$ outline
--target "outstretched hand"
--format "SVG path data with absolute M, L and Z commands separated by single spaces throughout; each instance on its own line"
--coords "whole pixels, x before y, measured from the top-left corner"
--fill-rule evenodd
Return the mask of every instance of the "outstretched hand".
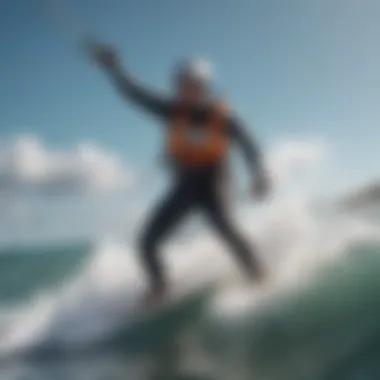
M 93 61 L 103 68 L 107 69 L 111 69 L 117 67 L 119 63 L 118 57 L 115 49 L 110 46 L 105 45 L 97 43 L 94 43 L 90 50 L 90 54 Z

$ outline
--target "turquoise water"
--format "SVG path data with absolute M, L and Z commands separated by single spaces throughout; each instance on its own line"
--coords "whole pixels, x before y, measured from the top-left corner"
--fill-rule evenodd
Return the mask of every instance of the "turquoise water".
M 75 271 L 78 271 L 85 262 L 91 250 L 90 245 L 86 243 L 72 245 L 59 247 L 35 247 L 31 249 L 25 248 L 15 249 L 10 249 L 0 252 L 0 303 L 3 304 L 19 302 L 31 296 L 40 290 L 53 288 L 67 277 L 73 275 Z
M 59 299 L 64 284 L 74 283 L 95 255 L 93 246 L 86 244 L 41 250 L 36 249 L 0 253 L 1 314 L 9 317 L 2 319 L 1 334 L 2 351 L 0 371 L 1 379 L 224 379 L 334 379 L 380 379 L 380 300 L 377 293 L 380 288 L 380 245 L 368 243 L 349 247 L 340 260 L 325 265 L 308 281 L 281 294 L 277 292 L 259 306 L 254 304 L 243 313 L 227 318 L 212 311 L 212 295 L 190 299 L 149 319 L 131 322 L 128 318 L 116 327 L 108 312 L 112 303 L 121 301 L 116 298 L 87 312 L 83 299 L 70 298 L 70 302 L 60 301 L 47 308 L 43 301 L 38 302 L 42 289 L 44 295 L 54 294 L 54 299 Z M 106 311 L 102 329 L 98 325 L 83 336 L 86 344 L 74 344 L 76 338 L 87 326 L 94 315 L 105 307 Z M 75 319 L 72 325 L 67 323 L 68 315 Z M 100 338 L 94 340 L 95 333 L 101 330 Z M 13 309 L 13 318 L 7 315 Z M 24 335 L 19 338 L 23 327 Z M 25 345 L 26 340 L 34 343 Z M 34 333 L 28 335 L 28 328 Z M 79 329 L 73 333 L 74 326 Z M 17 334 L 19 339 L 12 340 Z

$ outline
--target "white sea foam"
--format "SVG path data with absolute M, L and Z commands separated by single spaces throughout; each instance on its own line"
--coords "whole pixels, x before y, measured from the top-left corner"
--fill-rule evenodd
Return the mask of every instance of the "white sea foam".
M 285 198 L 276 200 L 256 214 L 246 209 L 240 215 L 241 226 L 245 233 L 256 246 L 269 274 L 270 286 L 251 292 L 243 284 L 241 290 L 230 281 L 240 276 L 236 262 L 223 244 L 207 236 L 201 236 L 195 241 L 168 246 L 163 258 L 167 266 L 174 289 L 189 286 L 197 286 L 203 282 L 217 278 L 232 285 L 221 285 L 221 293 L 213 305 L 221 313 L 230 314 L 256 303 L 267 296 L 279 294 L 290 286 L 296 286 L 302 280 L 307 280 L 320 266 L 337 259 L 345 252 L 345 246 L 364 239 L 379 239 L 380 233 L 375 227 L 353 220 L 335 220 L 330 216 L 316 217 L 309 203 L 299 198 Z M 144 288 L 144 278 L 137 255 L 131 247 L 111 240 L 99 241 L 84 270 L 52 293 L 44 294 L 4 314 L 1 321 L 0 353 L 4 355 L 48 344 L 57 347 L 66 348 L 90 345 L 108 338 L 135 316 L 136 308 Z

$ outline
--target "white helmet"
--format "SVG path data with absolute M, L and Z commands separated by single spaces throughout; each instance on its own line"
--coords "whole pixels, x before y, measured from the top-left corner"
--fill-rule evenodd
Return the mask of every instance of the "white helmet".
M 175 74 L 178 79 L 187 79 L 196 81 L 205 84 L 209 83 L 211 79 L 212 73 L 212 68 L 210 62 L 202 59 L 189 59 L 183 61 L 177 66 Z

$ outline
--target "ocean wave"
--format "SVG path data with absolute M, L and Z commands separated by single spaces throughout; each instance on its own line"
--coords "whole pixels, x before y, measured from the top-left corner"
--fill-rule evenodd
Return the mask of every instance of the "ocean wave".
M 290 203 L 272 206 L 256 216 L 258 220 L 242 227 L 257 245 L 268 272 L 268 285 L 252 289 L 239 282 L 239 274 L 234 262 L 223 247 L 212 240 L 197 240 L 184 246 L 179 244 L 169 247 L 165 258 L 174 288 L 197 287 L 211 280 L 218 280 L 220 285 L 213 297 L 207 299 L 204 309 L 188 323 L 183 323 L 193 307 L 185 303 L 182 309 L 166 313 L 144 325 L 136 323 L 136 314 L 145 283 L 136 253 L 127 244 L 106 240 L 94 244 L 76 274 L 67 277 L 60 285 L 42 292 L 4 311 L 0 323 L 0 355 L 5 358 L 28 353 L 53 353 L 87 352 L 96 347 L 134 351 L 140 343 L 139 351 L 147 350 L 164 339 L 169 345 L 190 330 L 191 341 L 206 349 L 211 360 L 217 360 L 224 375 L 238 364 L 249 373 L 269 379 L 291 379 L 298 372 L 299 378 L 318 371 L 325 376 L 357 350 L 365 350 L 366 344 L 378 334 L 380 308 L 376 301 L 380 246 L 377 226 L 353 219 L 328 218 L 321 222 L 306 205 Z M 172 331 L 155 338 L 152 331 L 164 331 L 163 325 L 172 327 Z
M 87 242 L 79 243 L 47 246 L 19 247 L 11 247 L 0 251 L 0 310 L 10 304 L 21 302 L 37 293 L 38 291 L 52 289 L 59 287 L 66 278 L 74 275 L 75 271 L 80 269 L 91 252 L 91 244 Z

